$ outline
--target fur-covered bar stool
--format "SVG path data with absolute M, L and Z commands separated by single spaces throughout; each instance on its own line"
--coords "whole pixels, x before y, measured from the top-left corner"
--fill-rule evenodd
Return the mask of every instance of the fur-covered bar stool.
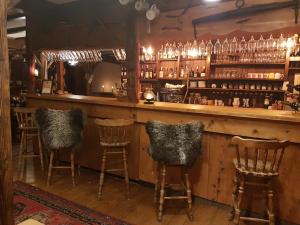
M 159 173 L 157 176 L 157 182 L 155 186 L 155 196 L 154 201 L 157 202 L 157 196 L 159 190 L 158 221 L 162 220 L 164 200 L 167 199 L 186 199 L 188 203 L 188 215 L 190 220 L 192 220 L 192 194 L 189 179 L 188 168 L 193 165 L 201 151 L 201 143 L 203 128 L 203 124 L 197 121 L 184 124 L 168 124 L 157 121 L 149 121 L 146 125 L 146 130 L 150 139 L 149 153 L 154 160 L 158 162 L 158 169 Z M 165 191 L 167 166 L 173 166 L 180 167 L 184 170 L 183 187 L 186 193 L 185 195 L 177 196 L 166 196 Z
M 73 186 L 75 184 L 75 171 L 74 152 L 75 146 L 81 142 L 82 137 L 82 133 L 84 126 L 85 117 L 80 109 L 67 110 L 69 111 L 48 109 L 41 108 L 36 111 L 36 119 L 38 123 L 40 130 L 44 146 L 50 153 L 49 169 L 48 170 L 47 185 L 49 185 L 51 177 L 52 169 L 71 169 Z M 71 149 L 70 158 L 71 162 L 71 166 L 53 166 L 54 153 L 66 149 Z

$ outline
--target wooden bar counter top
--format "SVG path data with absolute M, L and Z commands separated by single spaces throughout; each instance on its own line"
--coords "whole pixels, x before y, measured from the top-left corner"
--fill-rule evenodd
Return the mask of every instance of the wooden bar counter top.
M 202 143 L 202 153 L 190 172 L 193 185 L 193 193 L 197 196 L 217 202 L 230 205 L 232 201 L 232 196 L 234 172 L 232 161 L 235 156 L 235 152 L 231 145 L 232 136 L 237 135 L 248 137 L 287 140 L 291 142 L 285 153 L 278 181 L 276 185 L 278 196 L 276 200 L 279 207 L 276 211 L 279 218 L 292 223 L 300 223 L 300 126 L 300 113 L 295 113 L 288 111 L 282 111 L 259 109 L 250 109 L 214 106 L 207 106 L 157 102 L 153 105 L 147 105 L 142 102 L 136 104 L 124 102 L 120 102 L 116 99 L 99 97 L 71 95 L 27 95 L 28 107 L 43 107 L 57 109 L 81 108 L 88 116 L 82 147 L 79 154 L 79 163 L 83 166 L 94 169 L 99 170 L 101 165 L 101 155 L 102 151 L 99 144 L 97 129 L 93 121 L 97 118 L 131 118 L 135 120 L 135 127 L 129 151 L 129 169 L 130 179 L 154 183 L 156 172 L 156 165 L 148 155 L 147 150 L 149 142 L 145 129 L 145 123 L 149 120 L 158 120 L 171 123 L 186 122 L 199 119 L 205 125 Z M 261 211 L 258 206 L 263 204 L 255 204 L 246 206 L 253 211 Z M 121 165 L 122 161 L 117 159 L 112 166 Z M 171 182 L 177 176 L 171 176 Z M 115 160 L 108 160 L 112 163 Z

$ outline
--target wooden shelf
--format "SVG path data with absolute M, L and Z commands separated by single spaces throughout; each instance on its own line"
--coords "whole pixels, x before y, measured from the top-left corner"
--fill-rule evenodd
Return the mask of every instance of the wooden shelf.
M 140 61 L 141 64 L 157 64 L 157 62 L 155 61 Z
M 261 90 L 253 89 L 255 90 L 251 89 L 230 89 L 226 88 L 228 89 L 218 88 L 195 88 L 189 87 L 190 90 L 201 90 L 218 91 L 235 91 L 239 92 L 237 91 L 246 92 L 261 92 L 278 93 L 284 93 L 284 91 L 282 90 Z
M 162 80 L 165 81 L 163 80 L 176 81 L 187 81 L 187 78 L 175 78 L 177 79 L 171 78 L 158 78 L 158 80 Z
M 289 67 L 290 70 L 300 70 L 300 67 Z
M 174 61 L 178 61 L 178 59 L 160 59 L 157 61 L 162 62 Z
M 157 79 L 139 79 L 141 83 L 142 82 L 156 82 L 159 80 Z
M 186 58 L 184 59 L 180 59 L 180 61 L 205 61 L 208 59 L 206 58 L 192 58 L 188 59 L 190 58 Z
M 187 79 L 194 81 L 192 80 L 197 80 L 195 81 L 200 80 L 198 81 L 205 80 L 211 80 L 205 77 L 195 77 L 197 78 L 193 77 L 191 77 Z
M 282 82 L 286 80 L 282 79 L 273 79 L 257 78 L 210 78 L 206 80 L 218 80 L 222 81 L 223 80 L 238 81 L 263 81 Z
M 248 62 L 250 63 L 242 62 L 239 62 L 235 63 L 212 63 L 209 65 L 214 66 L 283 66 L 285 65 L 284 61 L 283 63 L 252 63 Z

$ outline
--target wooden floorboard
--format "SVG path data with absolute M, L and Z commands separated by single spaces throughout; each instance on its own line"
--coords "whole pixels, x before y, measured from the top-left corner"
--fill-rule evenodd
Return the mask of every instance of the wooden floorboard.
M 28 159 L 26 165 L 24 176 L 22 177 L 18 174 L 16 168 L 14 175 L 14 179 L 23 181 L 44 190 L 98 211 L 126 221 L 133 224 L 142 225 L 154 225 L 158 224 L 167 225 L 228 225 L 233 224 L 228 220 L 229 212 L 228 208 L 209 203 L 198 198 L 195 199 L 193 207 L 194 217 L 194 221 L 189 221 L 186 215 L 186 209 L 179 206 L 185 206 L 183 202 L 178 202 L 174 203 L 174 201 L 166 203 L 166 208 L 162 223 L 157 222 L 153 202 L 153 188 L 133 182 L 130 185 L 131 197 L 129 201 L 125 197 L 125 186 L 123 180 L 119 178 L 110 176 L 105 177 L 103 192 L 103 196 L 101 200 L 97 200 L 97 193 L 99 174 L 98 172 L 85 169 L 81 169 L 81 175 L 76 177 L 76 187 L 72 186 L 70 171 L 58 171 L 54 172 L 51 186 L 46 186 L 46 174 L 41 171 L 38 159 Z M 17 160 L 14 159 L 15 169 Z

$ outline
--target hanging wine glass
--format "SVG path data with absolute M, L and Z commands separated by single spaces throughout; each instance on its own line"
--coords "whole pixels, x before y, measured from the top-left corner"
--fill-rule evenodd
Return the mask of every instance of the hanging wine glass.
M 229 46 L 230 50 L 229 48 L 231 54 L 234 54 L 238 52 L 238 45 L 236 37 L 234 37 L 230 44 L 230 48 Z
M 213 44 L 211 40 L 209 40 L 208 44 L 206 46 L 206 52 L 211 55 L 213 52 Z
M 204 42 L 203 39 L 199 45 L 199 54 L 200 56 L 204 56 L 206 51 L 206 47 Z

